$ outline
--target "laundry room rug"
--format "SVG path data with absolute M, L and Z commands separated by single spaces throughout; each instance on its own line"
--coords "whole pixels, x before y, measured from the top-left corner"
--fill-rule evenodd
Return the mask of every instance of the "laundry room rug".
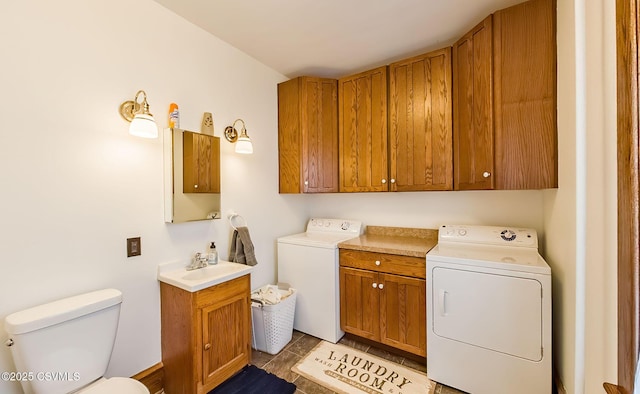
M 245 368 L 207 394 L 293 394 L 296 390 L 296 386 L 292 383 L 286 381 L 253 365 L 248 365 Z
M 293 367 L 292 371 L 336 392 L 344 394 L 359 394 L 363 393 L 378 394 L 433 394 L 436 386 L 434 382 L 430 381 L 425 374 L 357 350 L 348 346 L 321 341 L 306 357 Z

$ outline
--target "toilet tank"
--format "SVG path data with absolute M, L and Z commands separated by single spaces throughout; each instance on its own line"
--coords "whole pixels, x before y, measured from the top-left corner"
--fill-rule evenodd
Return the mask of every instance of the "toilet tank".
M 107 368 L 115 340 L 122 297 L 122 293 L 115 289 L 104 289 L 63 299 L 13 313 L 5 318 L 5 328 L 12 342 L 11 351 L 17 371 L 27 378 L 21 381 L 25 393 L 66 393 L 80 388 L 103 376 Z

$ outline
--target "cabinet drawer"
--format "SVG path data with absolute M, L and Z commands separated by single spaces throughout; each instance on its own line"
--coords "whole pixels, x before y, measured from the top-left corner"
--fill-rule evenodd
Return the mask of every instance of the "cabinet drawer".
M 243 276 L 202 290 L 195 293 L 195 305 L 199 307 L 210 305 L 231 299 L 235 296 L 242 295 L 250 293 L 250 275 L 245 275 Z
M 355 268 L 418 278 L 426 279 L 426 257 L 422 258 L 381 253 L 357 251 L 354 250 L 340 249 L 339 255 L 340 261 L 340 266 Z

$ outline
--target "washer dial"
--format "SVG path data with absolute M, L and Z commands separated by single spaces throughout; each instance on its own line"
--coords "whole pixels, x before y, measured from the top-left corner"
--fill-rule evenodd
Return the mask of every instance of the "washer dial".
M 505 241 L 511 242 L 512 241 L 516 239 L 516 233 L 513 231 L 509 229 L 504 229 L 500 234 L 501 238 Z

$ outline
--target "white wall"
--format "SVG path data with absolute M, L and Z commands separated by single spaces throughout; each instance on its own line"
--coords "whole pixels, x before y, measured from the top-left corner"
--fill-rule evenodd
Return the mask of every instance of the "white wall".
M 553 271 L 554 345 L 555 365 L 568 393 L 602 393 L 602 382 L 617 382 L 617 337 L 616 168 L 615 46 L 615 3 L 606 1 L 567 0 L 558 2 L 558 104 L 559 188 L 544 193 L 546 248 L 545 253 Z
M 163 221 L 162 141 L 136 138 L 127 134 L 128 125 L 117 112 L 121 102 L 132 99 L 138 89 L 146 90 L 152 113 L 164 128 L 169 104 L 175 101 L 180 105 L 182 127 L 198 131 L 204 111 L 213 113 L 216 136 L 236 118 L 242 117 L 255 144 L 254 156 L 236 156 L 230 143 L 222 141 L 222 166 L 223 212 L 233 209 L 244 216 L 250 225 L 259 263 L 253 277 L 254 287 L 274 280 L 275 237 L 299 230 L 304 224 L 301 199 L 279 197 L 277 190 L 277 83 L 286 78 L 171 13 L 153 1 L 97 0 L 63 0 L 54 3 L 44 0 L 4 3 L 0 25 L 2 61 L 0 105 L 2 117 L 0 164 L 2 223 L 0 230 L 0 320 L 11 312 L 54 299 L 108 286 L 123 290 L 124 298 L 117 340 L 108 374 L 130 376 L 160 361 L 159 294 L 156 273 L 158 263 L 188 259 L 195 251 L 204 250 L 209 240 L 217 240 L 223 258 L 227 256 L 230 230 L 227 220 L 169 225 Z M 142 236 L 142 257 L 126 258 L 125 238 Z M 9 349 L 0 347 L 0 372 L 13 370 Z M 0 393 L 20 392 L 18 386 L 0 381 Z M 0 340 L 3 344 L 7 335 L 0 329 Z
M 252 287 L 275 281 L 275 241 L 278 236 L 301 231 L 309 216 L 343 217 L 363 220 L 364 224 L 434 228 L 446 223 L 462 223 L 524 226 L 555 233 L 546 239 L 554 261 L 555 286 L 573 288 L 571 274 L 563 274 L 564 249 L 575 233 L 571 179 L 571 132 L 561 133 L 561 188 L 557 191 L 378 193 L 314 195 L 278 195 L 276 84 L 285 78 L 150 1 L 96 0 L 27 1 L 4 4 L 0 28 L 2 57 L 0 106 L 4 123 L 0 153 L 0 176 L 3 188 L 0 204 L 4 208 L 0 242 L 0 319 L 17 310 L 53 299 L 103 287 L 122 289 L 124 297 L 118 337 L 108 375 L 130 376 L 160 361 L 159 297 L 156 270 L 158 263 L 188 259 L 194 252 L 204 249 L 209 241 L 216 239 L 223 258 L 227 255 L 230 228 L 226 220 L 171 225 L 163 223 L 162 141 L 135 138 L 127 135 L 127 125 L 116 111 L 122 101 L 132 99 L 137 89 L 145 89 L 158 123 L 164 127 L 169 102 L 179 103 L 182 127 L 198 131 L 203 112 L 212 112 L 217 135 L 238 116 L 244 118 L 256 152 L 251 156 L 235 155 L 231 145 L 222 140 L 222 164 L 223 214 L 232 209 L 243 215 L 249 224 L 259 263 L 252 280 Z M 126 258 L 125 238 L 142 236 L 142 257 Z M 575 299 L 560 293 L 560 301 L 570 325 Z M 0 352 L 0 371 L 13 369 L 9 353 L 3 346 Z M 564 109 L 572 110 L 571 81 L 568 92 L 559 90 Z M 0 382 L 0 393 L 19 393 L 18 386 Z M 570 116 L 559 118 L 562 131 L 575 129 Z M 559 32 L 574 25 L 559 17 Z M 572 79 L 566 67 L 558 77 Z M 0 331 L 2 343 L 7 335 Z

